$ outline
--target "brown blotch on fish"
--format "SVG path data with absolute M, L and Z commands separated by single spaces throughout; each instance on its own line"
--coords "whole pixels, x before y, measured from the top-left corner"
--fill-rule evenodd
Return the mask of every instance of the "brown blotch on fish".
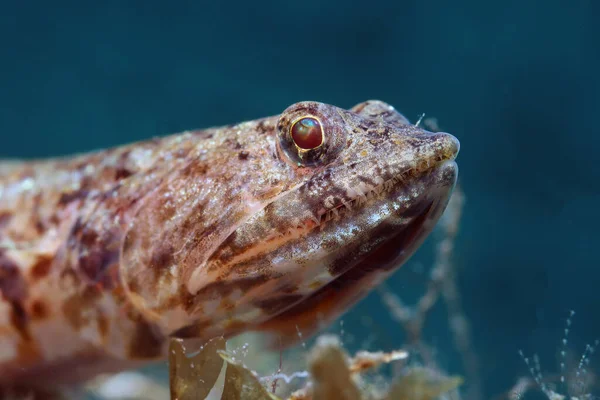
M 25 299 L 27 295 L 27 285 L 23 277 L 17 264 L 0 251 L 0 294 L 9 301 L 21 301 Z
M 53 260 L 52 256 L 46 255 L 40 255 L 37 259 L 34 265 L 32 266 L 30 274 L 33 280 L 38 280 L 44 278 L 49 272 L 51 268 Z
M 241 160 L 247 160 L 249 156 L 249 152 L 245 151 L 240 151 L 238 154 L 238 158 Z
M 188 176 L 198 176 L 205 175 L 210 168 L 209 164 L 205 162 L 192 162 L 182 169 L 181 174 L 183 177 Z
M 29 331 L 29 318 L 24 308 L 22 303 L 18 301 L 11 301 L 11 311 L 10 320 L 12 325 L 19 333 L 19 334 L 24 341 L 31 341 L 31 335 Z
M 30 309 L 30 313 L 32 320 L 41 320 L 46 319 L 50 315 L 50 311 L 48 307 L 42 299 L 36 299 L 31 302 Z
M 96 306 L 96 302 L 100 299 L 102 295 L 99 290 L 99 289 L 93 286 L 86 286 L 81 293 L 77 293 L 67 299 L 62 306 L 62 310 L 68 321 L 76 330 L 80 329 L 91 321 L 92 315 L 89 311 Z
M 114 236 L 110 238 L 111 232 L 107 231 L 103 231 L 103 236 L 100 236 L 97 231 L 84 225 L 76 224 L 70 240 L 75 246 L 80 247 L 76 250 L 79 255 L 78 261 L 77 270 L 92 283 L 97 283 L 103 280 L 106 271 L 111 265 L 115 265 L 118 261 L 119 253 L 119 249 L 115 247 Z
M 268 125 L 267 122 L 268 121 L 262 120 L 260 121 L 259 121 L 256 127 L 258 134 L 263 135 L 273 130 L 274 126 L 272 125 Z
M 43 199 L 42 193 L 39 192 L 34 195 L 33 199 L 33 203 L 31 206 L 32 210 L 31 217 L 32 227 L 36 230 L 37 234 L 43 234 L 47 228 L 47 225 L 42 218 L 40 212 L 41 206 Z
M 115 170 L 115 180 L 119 180 L 127 178 L 132 175 L 134 174 L 134 172 L 129 170 L 128 169 L 123 167 L 120 167 Z
M 79 268 L 83 275 L 88 278 L 91 282 L 95 283 L 104 282 L 105 273 L 112 265 L 116 265 L 119 255 L 117 250 L 112 250 L 104 249 L 100 246 L 94 248 L 88 249 L 88 255 L 80 256 L 79 261 Z
M 238 150 L 242 148 L 242 145 L 235 139 L 229 138 L 225 140 L 225 143 L 230 146 L 235 150 Z
M 118 181 L 118 180 L 125 179 L 134 174 L 136 172 L 129 168 L 130 164 L 129 160 L 130 154 L 130 150 L 125 150 L 119 157 L 115 168 L 114 175 L 114 179 Z
M 210 133 L 205 133 L 202 131 L 195 131 L 198 133 L 202 133 L 204 137 L 204 138 L 208 139 L 212 139 L 214 136 L 214 134 Z M 229 126 L 231 127 L 234 125 Z
M 160 357 L 162 354 L 162 347 L 165 341 L 165 337 L 154 327 L 148 323 L 140 319 L 136 323 L 135 331 L 130 339 L 128 354 L 132 359 L 148 359 Z
M 287 283 L 280 287 L 279 290 L 282 293 L 291 294 L 295 293 L 299 291 L 298 285 L 291 283 Z
M 103 340 L 104 339 L 108 336 L 109 325 L 109 321 L 105 314 L 104 313 L 100 313 L 97 318 L 97 324 L 99 332 Z
M 90 191 L 85 189 L 79 189 L 81 190 L 76 190 L 62 193 L 58 201 L 58 204 L 63 206 L 74 201 L 86 199 L 85 198 L 90 195 Z
M 155 268 L 153 269 L 163 270 L 169 267 L 175 263 L 174 255 L 175 250 L 170 243 L 162 243 L 158 248 L 153 251 L 152 256 L 150 262 L 150 267 Z
M 0 230 L 4 228 L 9 225 L 11 218 L 12 220 L 12 214 L 8 212 L 0 212 Z

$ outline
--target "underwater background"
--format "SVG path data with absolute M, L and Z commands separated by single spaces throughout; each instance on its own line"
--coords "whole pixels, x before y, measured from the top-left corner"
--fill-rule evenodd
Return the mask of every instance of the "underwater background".
M 457 136 L 461 142 L 459 183 L 466 198 L 453 260 L 457 268 L 462 305 L 471 325 L 472 345 L 478 357 L 484 399 L 506 392 L 518 377 L 529 373 L 517 350 L 539 354 L 544 368 L 556 372 L 556 356 L 569 310 L 576 310 L 569 342 L 578 353 L 600 336 L 600 66 L 600 1 L 459 1 L 407 0 L 358 2 L 305 0 L 301 1 L 201 1 L 1 2 L 0 17 L 0 158 L 35 158 L 87 151 L 185 130 L 227 124 L 277 114 L 296 101 L 315 100 L 347 108 L 370 98 L 388 102 L 414 122 L 423 113 L 436 118 L 441 129 Z M 354 337 L 349 346 L 359 349 L 363 340 L 374 335 L 372 349 L 401 348 L 405 335 L 375 292 L 343 317 L 343 325 L 330 330 Z M 411 303 L 422 293 L 435 244 L 431 240 L 386 283 L 386 288 Z M 444 307 L 437 305 L 424 328 L 425 340 L 435 347 L 438 362 L 448 373 L 463 374 L 462 362 L 453 344 Z M 600 355 L 591 360 L 598 373 Z M 365 327 L 364 316 L 371 316 L 372 324 Z

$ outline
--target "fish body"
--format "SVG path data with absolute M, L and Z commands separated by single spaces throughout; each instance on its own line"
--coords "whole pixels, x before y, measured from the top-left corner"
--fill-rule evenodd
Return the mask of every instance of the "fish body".
M 231 336 L 252 330 L 274 333 L 288 346 L 298 340 L 297 329 L 306 337 L 341 314 L 407 260 L 431 230 L 446 206 L 457 177 L 458 141 L 450 134 L 428 132 L 410 123 L 392 107 L 380 101 L 367 101 L 347 110 L 316 102 L 296 103 L 277 116 L 216 128 L 187 132 L 73 157 L 23 162 L 0 162 L 0 385 L 34 382 L 38 385 L 79 382 L 100 373 L 122 370 L 165 358 L 169 336 L 205 341 L 217 335 Z

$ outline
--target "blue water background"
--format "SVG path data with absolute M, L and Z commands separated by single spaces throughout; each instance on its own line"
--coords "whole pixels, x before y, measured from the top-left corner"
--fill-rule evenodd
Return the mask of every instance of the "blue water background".
M 183 130 L 231 123 L 279 113 L 290 104 L 302 100 L 317 100 L 345 107 L 373 98 L 389 102 L 413 121 L 423 112 L 437 118 L 442 128 L 461 139 L 460 182 L 468 198 L 456 251 L 463 306 L 470 320 L 487 398 L 509 388 L 516 376 L 528 373 L 516 350 L 541 353 L 543 364 L 552 369 L 564 319 L 571 308 L 577 311 L 572 332 L 576 350 L 600 335 L 600 265 L 598 224 L 600 220 L 600 3 L 596 1 L 439 1 L 421 0 L 353 2 L 341 1 L 183 1 L 148 1 L 48 2 L 38 1 L 2 2 L 0 22 L 0 157 L 40 157 L 86 151 Z M 344 318 L 344 331 L 359 337 L 378 331 L 377 346 L 387 349 L 402 345 L 403 336 L 375 294 Z M 435 345 L 441 365 L 455 374 L 463 371 L 449 335 L 443 308 L 437 308 L 426 326 L 426 339 Z M 401 270 L 388 283 L 388 287 L 408 300 L 423 289 L 415 274 Z M 410 271 L 431 261 L 431 241 L 405 268 Z M 364 328 L 361 316 L 376 316 L 377 328 Z

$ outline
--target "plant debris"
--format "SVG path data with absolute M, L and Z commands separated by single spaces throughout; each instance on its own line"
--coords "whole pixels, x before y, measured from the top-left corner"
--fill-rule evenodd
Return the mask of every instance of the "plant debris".
M 386 400 L 432 400 L 437 398 L 444 394 L 457 388 L 462 384 L 462 377 L 448 377 L 432 369 L 423 367 L 414 367 L 408 369 L 403 375 L 396 380 L 386 398 Z
M 229 353 L 222 351 L 218 351 L 219 355 L 227 362 L 227 369 L 225 379 L 225 384 L 221 400 L 278 400 L 276 396 L 269 393 L 265 387 L 260 383 L 257 377 L 253 372 L 237 361 Z
M 361 394 L 353 379 L 348 363 L 348 357 L 342 350 L 336 337 L 327 335 L 319 337 L 316 345 L 312 350 L 309 357 L 310 370 L 313 382 L 312 400 L 319 400 L 338 399 L 341 400 L 361 400 Z
M 389 390 L 377 390 L 372 386 L 362 385 L 360 374 L 376 369 L 380 365 L 408 359 L 408 353 L 404 351 L 382 352 L 370 352 L 362 351 L 352 358 L 346 353 L 337 337 L 332 335 L 321 335 L 308 355 L 309 378 L 303 387 L 286 397 L 287 400 L 372 400 L 432 400 L 458 387 L 463 382 L 461 377 L 449 377 L 431 368 L 407 366 L 403 368 L 403 373 L 393 381 Z M 210 399 L 235 400 L 280 400 L 282 399 L 269 391 L 269 386 L 263 383 L 258 375 L 240 362 L 232 353 L 225 350 L 225 341 L 222 337 L 209 341 L 197 354 L 190 356 L 186 355 L 185 348 L 180 340 L 172 339 L 170 346 L 170 386 L 172 399 L 182 400 L 207 398 L 207 396 L 219 396 L 218 378 L 225 361 L 226 369 L 221 396 Z
M 186 350 L 184 346 L 184 342 L 178 339 L 171 339 L 169 349 L 169 371 L 171 399 L 185 400 L 190 399 L 204 399 L 209 394 L 218 378 L 223 365 L 223 360 L 218 354 L 219 350 L 225 350 L 226 343 L 224 338 L 219 337 L 211 340 L 204 345 L 197 354 L 190 356 L 186 355 Z

